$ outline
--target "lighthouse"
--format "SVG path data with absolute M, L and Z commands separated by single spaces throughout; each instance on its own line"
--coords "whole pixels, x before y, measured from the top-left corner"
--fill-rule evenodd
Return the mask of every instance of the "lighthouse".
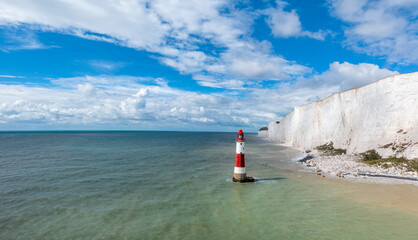
M 245 148 L 245 141 L 244 134 L 242 130 L 239 130 L 237 138 L 235 139 L 236 143 L 236 152 L 235 165 L 233 177 L 233 181 L 236 182 L 254 182 L 254 180 L 252 177 L 248 177 L 246 176 L 245 157 L 245 152 L 244 154 Z

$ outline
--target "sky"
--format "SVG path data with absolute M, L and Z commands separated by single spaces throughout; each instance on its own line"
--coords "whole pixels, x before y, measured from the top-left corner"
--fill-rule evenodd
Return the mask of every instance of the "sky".
M 270 1 L 266 0 L 87 0 L 0 0 L 0 130 L 154 130 L 177 131 L 235 131 L 239 129 L 250 132 L 286 116 L 296 106 L 313 102 L 327 97 L 333 93 L 358 87 L 388 76 L 418 71 L 418 0 L 309 0 Z

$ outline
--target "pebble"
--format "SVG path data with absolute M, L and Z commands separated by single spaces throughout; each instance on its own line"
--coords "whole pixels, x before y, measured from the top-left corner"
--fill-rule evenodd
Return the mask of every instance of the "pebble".
M 358 177 L 358 172 L 366 172 L 376 174 L 383 174 L 399 176 L 408 177 L 418 177 L 418 172 L 408 172 L 404 169 L 396 168 L 393 166 L 386 168 L 375 165 L 370 165 L 360 162 L 359 156 L 351 155 L 340 155 L 338 156 L 315 156 L 311 159 L 307 161 L 306 166 L 315 167 L 315 171 L 317 175 L 321 175 L 321 172 L 326 172 L 332 175 L 343 178 L 347 175 Z

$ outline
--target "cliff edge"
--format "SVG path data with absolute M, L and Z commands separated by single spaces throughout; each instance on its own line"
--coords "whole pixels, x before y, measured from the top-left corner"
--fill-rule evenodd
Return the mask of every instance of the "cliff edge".
M 397 156 L 411 159 L 418 158 L 418 72 L 398 75 L 385 78 L 361 87 L 334 94 L 323 100 L 297 107 L 279 122 L 270 122 L 267 130 L 259 130 L 259 136 L 266 137 L 272 141 L 307 150 L 333 141 L 334 148 L 346 149 L 348 154 L 360 153 L 374 149 L 383 157 Z

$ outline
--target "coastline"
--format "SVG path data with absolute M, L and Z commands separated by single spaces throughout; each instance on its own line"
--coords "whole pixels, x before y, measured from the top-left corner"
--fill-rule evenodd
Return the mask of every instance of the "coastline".
M 371 165 L 361 162 L 361 157 L 358 155 L 342 154 L 344 155 L 329 156 L 323 155 L 322 151 L 315 150 L 305 152 L 305 157 L 296 161 L 302 165 L 302 166 L 321 177 L 343 178 L 353 180 L 359 180 L 362 182 L 378 183 L 401 184 L 413 184 L 418 186 L 418 173 L 414 171 L 408 171 L 407 167 L 402 167 L 391 165 L 384 167 L 381 165 Z
M 388 77 L 358 88 L 336 93 L 322 100 L 295 107 L 294 110 L 278 121 L 272 121 L 266 126 L 259 128 L 259 137 L 265 137 L 271 141 L 303 149 L 313 149 L 320 146 L 332 143 L 332 147 L 348 154 L 359 154 L 374 151 L 382 158 L 395 158 L 418 159 L 418 123 L 416 107 L 418 100 L 418 72 L 413 73 L 396 75 Z

